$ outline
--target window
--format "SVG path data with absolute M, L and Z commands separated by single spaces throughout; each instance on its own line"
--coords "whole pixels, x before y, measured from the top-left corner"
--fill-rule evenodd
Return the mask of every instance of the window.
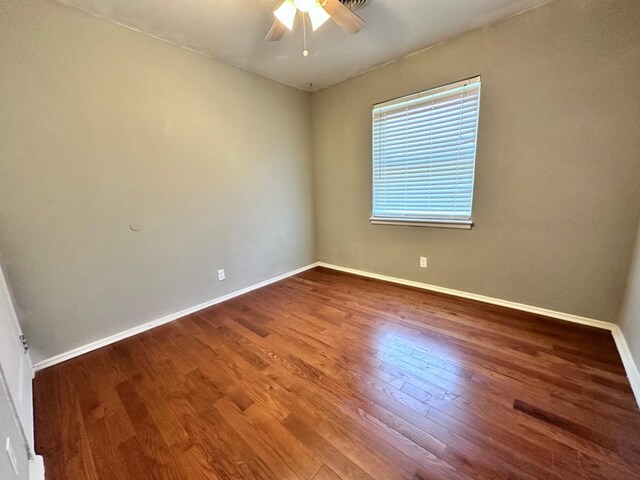
M 447 226 L 457 228 L 472 228 L 471 220 L 480 93 L 480 76 L 375 105 L 373 111 L 373 204 L 371 222 L 378 224 L 393 224 Z

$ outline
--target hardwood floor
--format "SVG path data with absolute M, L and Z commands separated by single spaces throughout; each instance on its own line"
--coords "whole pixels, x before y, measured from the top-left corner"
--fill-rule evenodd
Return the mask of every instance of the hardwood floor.
M 267 479 L 362 480 L 501 479 L 637 479 L 640 471 L 640 415 L 610 333 L 497 307 L 321 269 L 315 269 L 37 373 L 35 382 L 36 446 L 45 459 L 48 480 L 105 479 Z

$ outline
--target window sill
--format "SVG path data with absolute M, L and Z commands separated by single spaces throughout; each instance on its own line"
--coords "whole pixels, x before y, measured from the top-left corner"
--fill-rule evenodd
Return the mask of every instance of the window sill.
M 389 225 L 402 226 L 425 227 L 441 228 L 462 229 L 470 230 L 473 226 L 473 221 L 453 220 L 428 220 L 423 221 L 417 220 L 398 220 L 392 219 L 370 218 L 370 223 L 373 225 Z

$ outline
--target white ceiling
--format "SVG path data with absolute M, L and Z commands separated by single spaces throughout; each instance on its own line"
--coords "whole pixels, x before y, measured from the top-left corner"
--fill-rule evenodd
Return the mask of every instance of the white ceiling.
M 328 22 L 308 38 L 309 57 L 303 57 L 302 23 L 299 17 L 293 32 L 288 32 L 280 42 L 268 42 L 264 39 L 273 21 L 272 11 L 282 0 L 57 0 L 92 14 L 211 56 L 222 62 L 248 70 L 301 89 L 315 91 L 332 85 L 387 62 L 461 34 L 546 3 L 551 0 L 373 0 L 357 13 L 368 23 L 356 36 L 348 35 L 332 22 Z

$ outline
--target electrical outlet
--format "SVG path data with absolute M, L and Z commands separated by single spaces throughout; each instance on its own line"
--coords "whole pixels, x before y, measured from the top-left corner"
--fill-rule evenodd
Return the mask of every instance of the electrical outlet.
M 217 272 L 219 282 L 225 280 L 225 273 L 224 269 L 219 269 Z
M 427 259 L 427 257 L 420 257 L 420 267 L 423 268 L 427 268 L 428 264 Z
M 5 450 L 8 457 L 13 470 L 16 476 L 18 475 L 18 466 L 16 457 L 11 444 L 11 440 L 10 437 L 6 437 L 6 446 Z

